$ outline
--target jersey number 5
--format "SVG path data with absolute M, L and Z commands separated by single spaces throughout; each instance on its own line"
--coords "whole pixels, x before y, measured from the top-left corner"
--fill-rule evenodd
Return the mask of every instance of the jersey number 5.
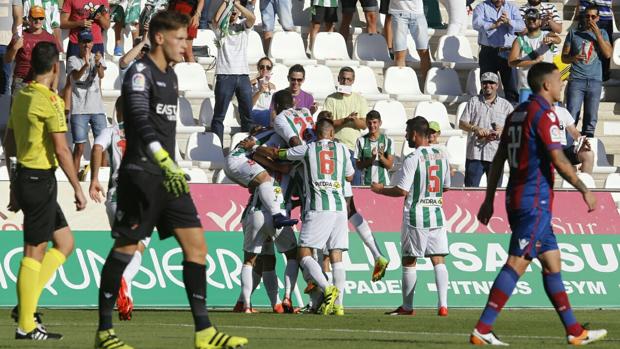
M 508 154 L 508 159 L 509 163 L 512 168 L 518 168 L 519 163 L 517 153 L 521 143 L 522 131 L 522 126 L 521 125 L 517 126 L 511 126 L 508 130 L 508 134 L 510 141 L 507 146 Z
M 322 175 L 332 175 L 334 171 L 334 162 L 333 158 L 334 152 L 331 150 L 323 150 L 319 152 L 320 171 Z
M 428 171 L 427 182 L 428 182 L 427 191 L 430 193 L 436 193 L 440 191 L 440 183 L 441 185 L 440 179 L 437 175 L 438 170 L 439 172 L 440 166 L 438 165 L 432 165 L 428 167 Z

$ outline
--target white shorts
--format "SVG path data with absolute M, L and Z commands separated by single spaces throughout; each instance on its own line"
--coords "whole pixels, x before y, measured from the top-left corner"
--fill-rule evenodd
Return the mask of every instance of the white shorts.
M 330 251 L 336 249 L 343 250 L 348 250 L 349 241 L 348 240 L 348 223 L 346 211 L 309 211 L 305 214 L 299 238 L 299 246 L 317 249 L 322 249 L 325 247 Z
M 247 214 L 243 222 L 244 240 L 243 251 L 256 254 L 274 254 L 273 243 L 274 242 L 279 252 L 285 252 L 297 247 L 297 243 L 295 235 L 291 227 L 275 230 L 272 224 L 272 218 L 269 213 L 262 211 L 254 211 Z
M 287 146 L 288 146 L 290 139 L 296 136 L 298 136 L 295 129 L 288 123 L 288 119 L 285 117 L 276 117 L 273 122 L 273 129 L 279 136 L 283 138 Z
M 266 170 L 259 164 L 244 156 L 227 156 L 225 164 L 224 171 L 227 177 L 237 183 L 245 187 L 248 187 L 251 181 L 259 174 Z
M 111 191 L 108 191 L 107 197 L 105 202 L 106 212 L 111 228 L 113 224 L 115 217 L 117 206 L 116 198 L 115 194 Z M 143 239 L 139 241 L 144 245 L 145 249 L 149 244 L 150 243 L 151 237 L 146 237 Z
M 416 50 L 424 50 L 428 49 L 429 36 L 428 35 L 428 27 L 425 16 L 424 14 L 414 14 L 399 12 L 397 13 L 392 13 L 393 47 L 394 52 L 407 50 L 407 35 L 411 34 L 416 46 Z
M 445 227 L 437 228 L 419 228 L 413 227 L 407 224 L 403 224 L 401 235 L 401 252 L 403 257 L 412 257 L 421 258 L 436 255 L 448 255 L 449 253 L 447 234 Z
M 353 197 L 352 187 L 351 182 L 347 181 L 345 181 L 344 190 L 344 197 L 347 198 Z

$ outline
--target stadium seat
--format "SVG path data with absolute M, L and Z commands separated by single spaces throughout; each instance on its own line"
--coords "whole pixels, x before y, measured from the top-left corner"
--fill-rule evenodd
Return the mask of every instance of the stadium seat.
M 471 69 L 468 75 L 466 86 L 466 92 L 467 94 L 472 96 L 477 95 L 480 93 L 481 89 L 480 72 L 480 68 Z
M 110 167 L 99 167 L 98 175 L 98 179 L 100 183 L 108 183 L 110 178 Z
M 0 181 L 9 181 L 8 167 L 4 165 L 0 166 Z
M 312 94 L 315 99 L 323 100 L 330 94 L 336 91 L 332 72 L 328 67 L 321 65 L 304 65 L 305 73 L 305 81 L 302 87 L 306 91 Z
M 405 140 L 403 143 L 401 150 L 401 154 L 400 159 L 401 157 L 401 162 L 402 164 L 402 160 L 410 154 L 414 152 L 416 148 L 412 148 L 408 146 L 408 142 Z
M 373 67 L 383 68 L 386 64 L 390 64 L 392 62 L 385 39 L 381 34 L 372 34 L 364 33 L 359 35 L 355 41 L 353 49 L 353 60 L 362 61 L 363 64 Z
M 256 31 L 253 30 L 249 32 L 247 50 L 247 56 L 248 64 L 253 65 L 257 64 L 259 60 L 265 56 L 262 40 L 260 36 Z
M 198 163 L 198 167 L 205 169 L 222 169 L 224 166 L 224 156 L 219 137 L 215 134 L 211 132 L 202 132 L 200 133 L 195 133 L 191 134 L 187 142 L 186 152 L 185 152 L 187 160 L 191 160 Z
M 615 173 L 618 167 L 610 165 L 607 159 L 607 155 L 605 149 L 605 147 L 601 140 L 597 138 L 589 138 L 589 142 L 592 150 L 594 154 L 595 161 L 594 162 L 593 173 Z
M 199 123 L 206 126 L 209 129 L 213 118 L 215 99 L 213 98 L 207 98 L 202 101 L 199 113 Z M 224 134 L 230 134 L 233 127 L 237 128 L 240 127 L 239 121 L 236 118 L 234 111 L 234 106 L 231 101 L 226 113 L 224 121 Z
M 501 183 L 498 186 L 498 187 L 503 188 L 507 187 L 509 176 L 505 173 L 504 173 L 501 179 Z M 487 175 L 485 174 L 483 174 L 480 181 L 479 187 L 482 188 L 486 188 L 487 186 Z
M 611 69 L 620 69 L 620 37 L 613 42 L 613 49 L 611 63 Z
M 208 52 L 209 56 L 195 56 L 196 61 L 201 64 L 211 64 L 216 58 L 218 53 L 218 49 L 216 43 L 216 35 L 212 30 L 208 29 L 199 29 L 196 38 L 193 40 L 192 45 L 194 47 L 201 47 L 205 46 L 208 47 Z
M 406 125 L 407 117 L 405 108 L 402 103 L 392 100 L 385 100 L 376 102 L 373 108 L 381 114 L 382 124 L 381 129 L 389 136 L 395 136 L 404 137 L 406 132 Z
M 596 185 L 593 177 L 589 174 L 581 172 L 578 172 L 577 174 L 580 180 L 585 184 L 587 188 L 591 189 L 595 189 Z M 565 189 L 574 189 L 574 188 L 568 181 L 564 180 L 562 182 L 562 188 Z
M 454 167 L 460 171 L 464 171 L 465 169 L 466 154 L 467 138 L 466 136 L 452 136 L 448 138 L 446 144 L 446 148 L 448 152 L 449 156 L 449 161 L 450 165 Z
M 416 107 L 414 112 L 414 116 L 422 116 L 426 118 L 429 122 L 434 121 L 438 122 L 441 128 L 442 136 L 458 136 L 462 135 L 461 130 L 457 130 L 453 128 L 449 121 L 448 114 L 446 108 L 443 103 L 438 102 L 434 101 L 427 101 L 418 103 Z
M 121 93 L 122 81 L 119 72 L 119 68 L 117 63 L 111 62 L 107 62 L 104 77 L 101 81 L 101 85 L 102 95 L 105 98 L 115 98 L 119 97 Z M 59 85 L 61 79 L 59 76 Z
M 123 53 L 126 53 L 130 51 L 133 47 L 133 37 L 130 31 L 125 28 L 121 31 L 121 36 L 123 51 Z M 116 56 L 118 57 L 115 57 L 115 61 L 120 59 L 121 57 Z
M 425 83 L 424 93 L 432 96 L 433 99 L 441 102 L 452 103 L 457 103 L 465 101 L 469 98 L 468 96 L 463 94 L 461 86 L 457 72 L 453 69 L 447 68 L 439 68 L 433 67 L 428 71 Z
M 60 61 L 59 60 L 59 65 L 58 84 L 58 91 L 62 91 L 65 85 L 67 76 L 66 69 L 66 63 L 64 60 Z M 104 79 L 105 81 L 105 76 Z
M 464 36 L 450 36 L 444 35 L 439 40 L 436 56 L 437 60 L 443 62 L 455 62 L 455 69 L 466 70 L 474 69 L 478 67 L 478 62 L 474 57 L 468 39 Z
M 355 70 L 355 80 L 352 86 L 352 91 L 360 94 L 369 101 L 374 101 L 385 100 L 389 99 L 389 94 L 381 93 L 378 89 L 374 71 L 370 67 L 366 66 L 351 67 Z
M 61 168 L 57 168 L 55 172 L 55 177 L 57 182 L 69 182 L 69 181 L 64 172 Z
M 392 98 L 405 102 L 416 101 L 427 101 L 431 99 L 431 96 L 423 94 L 419 88 L 418 79 L 414 70 L 408 67 L 398 67 L 394 66 L 386 69 L 384 76 L 384 92 L 390 94 Z
M 607 189 L 615 189 L 620 190 L 620 173 L 612 173 L 607 176 L 607 177 L 605 181 L 604 188 Z M 620 207 L 620 192 L 614 192 L 616 193 L 611 193 L 613 199 L 616 204 L 617 207 Z
M 104 51 L 108 56 L 113 57 L 114 57 L 115 40 L 115 36 L 114 29 L 110 28 L 103 37 L 104 41 Z M 66 52 L 67 47 L 63 39 L 63 48 Z M 66 37 L 67 43 L 68 45 L 69 39 L 68 34 Z M 66 30 L 63 30 L 63 35 L 65 31 Z M 118 57 L 117 60 L 118 62 Z
M 209 88 L 205 71 L 201 64 L 197 63 L 179 63 L 175 65 L 174 70 L 177 75 L 179 87 L 178 85 L 179 92 L 183 94 L 184 97 L 189 98 L 209 98 L 214 96 L 214 93 Z
M 337 67 L 350 66 L 358 66 L 360 61 L 352 60 L 349 56 L 345 41 L 341 34 L 337 32 L 321 32 L 317 34 L 311 53 L 312 58 L 322 61 L 325 65 Z
M 467 102 L 463 102 L 458 105 L 456 113 L 455 126 L 455 128 L 459 129 L 459 122 L 464 112 L 467 105 Z
M 279 63 L 275 63 L 272 69 L 270 82 L 274 84 L 277 90 L 280 90 L 289 87 L 288 76 L 288 68 L 284 65 Z
M 270 57 L 286 65 L 300 64 L 305 65 L 317 65 L 317 60 L 308 58 L 306 52 L 302 38 L 300 34 L 296 32 L 287 32 L 281 31 L 279 32 L 275 32 L 272 38 L 269 50 L 269 57 Z M 308 78 L 308 74 L 306 74 L 306 78 Z
M 178 145 L 178 141 L 176 142 L 175 143 L 175 160 L 178 166 L 184 168 L 191 168 L 193 165 L 192 161 L 186 160 L 185 161 L 180 151 L 180 149 Z
M 178 97 L 178 113 L 176 129 L 177 133 L 185 134 L 189 134 L 197 132 L 204 132 L 206 127 L 196 125 L 196 122 L 193 116 L 192 108 L 190 103 L 187 99 L 183 97 Z
M 183 170 L 190 178 L 189 183 L 208 183 L 212 182 L 208 179 L 207 173 L 203 170 L 199 168 L 183 168 Z
M 247 132 L 237 132 L 232 136 L 230 144 L 230 149 L 233 149 L 239 142 L 243 140 L 249 136 L 249 133 Z

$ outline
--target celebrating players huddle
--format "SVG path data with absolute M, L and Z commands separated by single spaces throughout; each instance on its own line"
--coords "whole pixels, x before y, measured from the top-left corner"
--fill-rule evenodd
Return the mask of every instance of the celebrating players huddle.
M 348 250 L 348 222 L 351 221 L 376 260 L 371 279 L 378 282 L 384 275 L 389 262 L 378 249 L 367 222 L 354 208 L 351 184 L 354 172 L 347 148 L 334 137 L 335 127 L 328 111 L 315 117 L 306 109 L 295 109 L 291 92 L 282 89 L 273 96 L 276 115 L 270 128 L 254 129 L 248 138 L 233 146 L 226 160 L 225 171 L 229 178 L 252 192 L 243 215 L 244 251 L 240 294 L 234 311 L 252 313 L 251 294 L 263 278 L 274 312 L 297 313 L 291 298 L 301 268 L 311 300 L 306 312 L 344 315 L 344 291 L 346 273 L 341 254 Z M 99 202 L 102 189 L 96 178 L 103 151 L 108 149 L 112 166 L 106 204 L 115 242 L 102 269 L 99 296 L 99 326 L 95 335 L 95 349 L 133 349 L 115 335 L 111 318 L 115 302 L 124 321 L 132 318 L 131 281 L 139 266 L 141 254 L 156 226 L 160 238 L 175 237 L 183 249 L 183 280 L 195 326 L 195 349 L 236 348 L 249 343 L 246 338 L 227 335 L 212 326 L 206 306 L 206 242 L 184 173 L 173 159 L 176 132 L 177 78 L 169 64 L 182 61 L 189 18 L 176 12 L 159 12 L 150 22 L 151 51 L 128 69 L 123 85 L 118 124 L 102 133 L 93 149 L 92 199 Z M 596 199 L 575 174 L 560 145 L 558 120 L 552 105 L 560 99 L 561 83 L 559 71 L 553 64 L 539 63 L 531 68 L 527 80 L 535 95 L 508 116 L 489 178 L 489 187 L 478 217 L 485 225 L 492 215 L 495 192 L 505 160 L 509 160 L 510 174 L 506 197 L 512 235 L 508 259 L 494 283 L 486 306 L 469 340 L 476 345 L 504 345 L 490 329 L 533 257 L 542 261 L 544 287 L 566 329 L 568 344 L 581 345 L 605 338 L 607 331 L 584 329 L 574 317 L 560 274 L 560 253 L 550 225 L 554 168 L 581 192 L 590 211 L 596 207 Z M 78 211 L 87 205 L 74 171 L 65 137 L 66 127 L 60 98 L 50 88 L 56 73 L 57 49 L 42 42 L 34 48 L 33 68 L 35 81 L 16 93 L 5 140 L 6 158 L 17 156 L 17 170 L 12 174 L 10 210 L 24 212 L 24 254 L 17 281 L 18 307 L 12 312 L 19 324 L 14 338 L 25 340 L 61 339 L 62 335 L 48 332 L 35 310 L 44 285 L 72 251 L 74 241 L 56 199 L 55 167 L 60 165 L 73 184 Z M 416 259 L 430 257 L 436 276 L 439 316 L 447 316 L 448 272 L 444 260 L 449 251 L 443 208 L 444 193 L 450 185 L 448 155 L 439 147 L 429 144 L 430 128 L 427 120 L 419 115 L 406 122 L 406 142 L 415 150 L 405 158 L 390 185 L 387 171 L 393 164 L 393 142 L 380 133 L 381 116 L 372 110 L 365 119 L 370 133 L 358 139 L 357 163 L 374 193 L 395 197 L 405 196 L 401 233 L 403 303 L 388 315 L 414 315 L 413 299 L 417 276 Z M 280 301 L 275 266 L 275 249 L 287 256 L 284 299 Z M 292 208 L 301 206 L 301 230 L 297 239 L 292 227 L 299 221 L 290 218 Z M 46 250 L 50 239 L 55 247 Z

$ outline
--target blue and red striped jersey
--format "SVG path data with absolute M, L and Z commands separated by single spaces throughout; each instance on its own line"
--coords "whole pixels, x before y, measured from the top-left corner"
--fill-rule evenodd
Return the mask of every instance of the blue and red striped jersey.
M 501 140 L 507 145 L 507 156 L 510 167 L 510 175 L 506 195 L 506 207 L 508 211 L 536 208 L 551 210 L 553 198 L 554 168 L 549 155 L 550 150 L 563 149 L 560 143 L 562 132 L 559 126 L 559 119 L 551 105 L 542 97 L 536 95 L 520 105 L 507 117 Z

